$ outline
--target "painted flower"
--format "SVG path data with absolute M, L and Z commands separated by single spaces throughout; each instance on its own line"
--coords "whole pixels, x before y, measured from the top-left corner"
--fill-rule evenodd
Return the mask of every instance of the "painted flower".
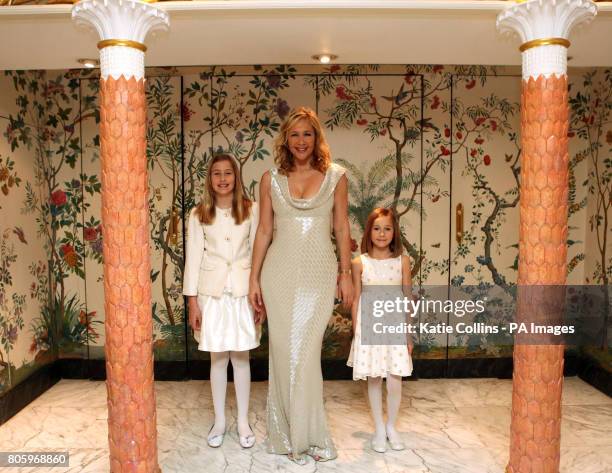
M 51 204 L 52 204 L 57 207 L 60 207 L 66 204 L 67 200 L 66 195 L 61 189 L 58 189 L 51 194 Z
M 471 81 L 466 84 L 466 89 L 471 89 L 475 87 L 476 81 L 477 80 L 473 79 Z
M 478 126 L 482 125 L 485 121 L 485 118 L 483 117 L 478 117 L 474 120 L 476 125 Z
M 472 148 L 470 152 L 470 156 L 473 157 L 475 157 L 477 154 L 477 150 L 473 148 Z
M 363 119 L 359 119 L 356 121 L 357 125 L 362 126 L 366 125 L 369 122 L 367 121 L 369 120 L 361 118 Z
M 483 139 L 480 137 L 479 137 L 475 139 L 475 143 L 480 145 L 484 143 L 484 139 Z
M 492 131 L 496 131 L 497 127 L 497 122 L 495 120 L 491 120 L 490 122 L 490 126 Z
M 84 229 L 84 237 L 85 241 L 95 241 L 97 238 L 97 232 L 95 228 L 93 227 L 87 227 L 85 228 Z
M 244 139 L 244 136 L 242 132 L 241 131 L 237 131 L 239 132 L 236 132 L 235 137 L 236 141 L 240 143 L 243 143 Z
M 98 255 L 101 255 L 103 250 L 102 247 L 102 241 L 99 239 L 98 239 L 91 244 L 91 248 L 94 253 Z
M 274 110 L 282 121 L 289 113 L 290 109 L 289 105 L 286 100 L 280 98 L 278 99 L 277 99 L 274 106 Z
M 190 109 L 188 104 L 187 103 L 183 103 L 181 110 L 183 121 L 185 122 L 189 121 L 191 117 L 194 113 L 194 111 Z
M 270 73 L 266 74 L 266 79 L 269 87 L 273 89 L 278 89 L 281 85 L 281 78 L 280 76 L 276 74 L 275 74 Z
M 377 97 L 371 96 L 370 101 L 370 105 L 371 107 L 375 107 L 377 103 L 376 98 Z
M 491 159 L 490 155 L 486 154 L 488 155 L 484 155 L 483 160 L 484 164 L 487 166 L 489 166 L 491 163 Z
M 612 130 L 608 130 L 607 134 L 606 135 L 606 141 L 608 144 L 612 144 Z
M 432 104 L 431 105 L 431 109 L 435 109 L 439 108 L 439 106 L 441 102 L 438 96 L 436 95 L 434 95 Z
M 443 156 L 447 156 L 451 154 L 450 150 L 443 145 L 440 148 L 441 152 Z
M 461 132 L 459 130 L 456 134 L 457 139 L 461 140 L 463 136 Z
M 17 339 L 17 327 L 16 325 L 12 325 L 8 331 L 7 333 L 7 337 L 9 341 L 10 344 L 13 344 Z
M 341 68 L 341 66 L 337 64 L 335 64 L 330 67 L 329 72 L 333 74 L 333 73 L 338 72 Z
M 336 88 L 336 97 L 342 100 L 351 100 L 354 98 L 352 97 L 346 93 L 346 88 L 342 85 L 341 85 Z
M 68 254 L 74 253 L 75 251 L 72 245 L 68 243 L 61 245 L 60 250 L 65 257 Z
M 405 82 L 410 85 L 413 83 L 415 76 L 411 74 L 407 74 L 404 79 L 405 79 Z
M 81 184 L 80 180 L 74 179 L 71 182 L 71 186 L 74 188 L 80 188 Z
M 449 128 L 445 128 L 444 133 L 445 137 L 449 138 L 451 136 L 451 132 Z

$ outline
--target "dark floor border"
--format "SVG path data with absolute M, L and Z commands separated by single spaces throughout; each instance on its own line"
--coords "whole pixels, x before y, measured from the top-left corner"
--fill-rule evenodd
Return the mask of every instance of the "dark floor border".
M 423 359 L 414 359 L 414 368 L 412 378 L 416 379 L 447 378 L 495 378 L 510 379 L 512 375 L 513 363 L 511 357 L 501 358 Z M 206 360 L 190 360 L 188 365 L 180 361 L 156 361 L 154 367 L 156 380 L 166 381 L 191 379 L 204 380 L 209 379 L 210 371 L 210 362 Z M 69 360 L 63 359 L 56 362 L 61 377 L 68 379 L 87 379 L 102 380 L 106 379 L 105 360 Z M 352 380 L 352 368 L 347 366 L 345 360 L 322 360 L 322 367 L 323 378 L 327 380 Z M 251 359 L 251 381 L 264 381 L 268 379 L 268 359 Z M 575 354 L 565 353 L 564 376 L 576 376 L 581 370 L 582 358 Z M 232 379 L 231 362 L 228 375 Z
M 612 374 L 604 369 L 598 362 L 587 355 L 581 356 L 581 362 L 578 371 L 578 377 L 597 389 L 612 398 Z
M 54 385 L 61 379 L 56 363 L 51 363 L 42 367 L 33 373 L 26 379 L 16 385 L 0 397 L 0 425 L 5 422 Z

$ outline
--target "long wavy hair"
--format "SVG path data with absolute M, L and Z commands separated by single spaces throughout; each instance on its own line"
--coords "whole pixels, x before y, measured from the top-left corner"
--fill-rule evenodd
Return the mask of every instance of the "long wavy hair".
M 229 154 L 217 154 L 211 160 L 208 166 L 208 170 L 205 181 L 205 192 L 203 198 L 196 208 L 196 213 L 199 219 L 202 224 L 213 224 L 216 215 L 215 196 L 212 184 L 212 168 L 215 163 L 225 161 L 229 162 L 233 170 L 235 178 L 232 202 L 232 216 L 236 225 L 240 224 L 249 217 L 252 205 L 252 201 L 245 197 L 243 192 L 243 188 L 237 163 Z
M 316 114 L 312 109 L 305 107 L 299 107 L 291 112 L 282 125 L 274 143 L 274 157 L 275 163 L 282 174 L 286 175 L 295 168 L 294 158 L 290 151 L 288 144 L 288 134 L 298 121 L 304 119 L 308 121 L 315 131 L 315 144 L 311 163 L 314 168 L 325 174 L 331 163 L 331 154 L 320 122 Z
M 394 233 L 393 238 L 389 246 L 393 258 L 401 255 L 403 250 L 400 231 L 399 222 L 397 217 L 392 209 L 386 208 L 375 208 L 369 215 L 365 227 L 361 244 L 361 252 L 369 255 L 373 247 L 372 239 L 371 238 L 372 228 L 376 219 L 380 217 L 390 217 L 393 225 Z

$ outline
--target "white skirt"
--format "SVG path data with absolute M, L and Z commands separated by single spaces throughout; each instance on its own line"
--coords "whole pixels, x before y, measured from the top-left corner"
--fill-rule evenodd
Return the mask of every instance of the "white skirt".
M 361 340 L 361 327 L 360 323 L 361 307 L 361 302 L 359 302 L 358 312 L 357 325 L 351 347 L 347 365 L 353 368 L 353 380 L 364 380 L 370 377 L 380 377 L 385 378 L 389 375 L 393 375 L 405 377 L 411 375 L 413 370 L 413 363 L 407 345 L 362 345 Z
M 254 322 L 253 312 L 249 304 L 247 296 L 233 297 L 231 293 L 225 291 L 220 298 L 210 296 L 198 295 L 198 303 L 202 316 L 201 329 L 199 333 L 195 332 L 194 337 L 199 342 L 198 349 L 202 351 L 215 352 L 250 350 L 259 346 L 261 335 L 261 324 L 256 326 Z

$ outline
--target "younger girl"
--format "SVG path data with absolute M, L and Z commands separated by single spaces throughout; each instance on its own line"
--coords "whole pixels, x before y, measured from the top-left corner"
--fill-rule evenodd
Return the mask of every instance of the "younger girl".
M 225 407 L 228 361 L 232 362 L 237 404 L 237 428 L 240 446 L 250 449 L 256 441 L 248 421 L 248 411 L 250 388 L 249 350 L 259 346 L 260 331 L 258 326 L 264 313 L 254 314 L 248 303 L 248 289 L 251 261 L 251 249 L 258 222 L 258 206 L 243 196 L 241 181 L 236 163 L 230 155 L 217 155 L 211 161 L 206 179 L 207 196 L 190 214 L 188 223 L 183 291 L 188 301 L 189 323 L 199 343 L 198 350 L 210 351 L 211 361 L 210 378 L 215 418 L 207 438 L 209 447 L 218 447 L 222 444 L 226 430 Z
M 392 450 L 403 450 L 405 447 L 395 427 L 401 399 L 402 377 L 411 375 L 412 363 L 411 357 L 413 345 L 410 336 L 406 336 L 406 343 L 401 345 L 362 345 L 361 319 L 362 315 L 362 292 L 366 290 L 365 286 L 400 286 L 407 297 L 411 292 L 411 276 L 408 256 L 402 255 L 401 239 L 398 221 L 392 210 L 381 208 L 377 208 L 371 212 L 368 218 L 361 245 L 362 255 L 354 259 L 352 263 L 353 282 L 355 290 L 355 301 L 351 310 L 354 334 L 348 364 L 353 367 L 353 380 L 368 379 L 368 396 L 375 424 L 375 432 L 371 442 L 372 449 L 383 454 L 386 450 L 387 439 Z M 382 378 L 387 378 L 387 423 L 383 422 L 382 389 Z

